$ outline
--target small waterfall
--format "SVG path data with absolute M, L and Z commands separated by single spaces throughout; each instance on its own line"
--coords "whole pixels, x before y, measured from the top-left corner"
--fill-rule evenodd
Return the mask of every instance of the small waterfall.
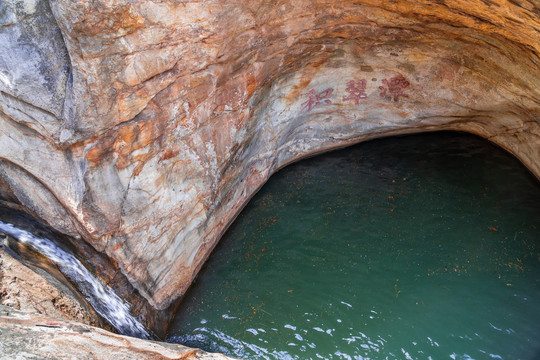
M 81 262 L 72 255 L 61 249 L 50 240 L 37 237 L 27 231 L 18 228 L 11 224 L 4 223 L 0 221 L 0 231 L 15 238 L 22 243 L 33 248 L 54 262 L 60 269 L 63 274 L 67 276 L 78 285 L 80 291 L 98 313 L 112 325 L 119 333 L 135 337 L 147 339 L 151 338 L 149 334 L 142 324 L 137 321 L 129 312 L 129 306 L 122 299 L 118 297 L 110 287 L 101 281 L 86 269 Z

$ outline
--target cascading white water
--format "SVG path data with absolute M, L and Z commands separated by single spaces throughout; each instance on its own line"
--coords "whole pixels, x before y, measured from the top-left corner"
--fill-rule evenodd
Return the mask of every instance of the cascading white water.
M 63 250 L 54 244 L 51 240 L 35 236 L 29 232 L 18 228 L 11 224 L 0 222 L 0 231 L 11 236 L 26 245 L 31 247 L 48 258 L 57 265 L 62 273 L 67 276 L 78 285 L 80 291 L 98 313 L 112 325 L 116 330 L 122 334 L 142 338 L 149 339 L 150 335 L 141 323 L 136 320 L 129 312 L 129 306 L 122 299 L 118 297 L 110 287 L 101 281 L 85 268 L 81 262 L 72 255 Z

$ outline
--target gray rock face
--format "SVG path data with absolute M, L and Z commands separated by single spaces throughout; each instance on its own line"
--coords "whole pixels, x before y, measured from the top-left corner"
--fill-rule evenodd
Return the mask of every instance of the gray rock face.
M 44 0 L 5 0 L 0 5 L 0 43 L 2 50 L 0 57 L 0 101 L 2 112 L 21 125 L 26 127 L 45 137 L 54 139 L 58 141 L 62 132 L 66 135 L 66 123 L 69 118 L 69 111 L 65 110 L 67 94 L 70 90 L 71 82 L 69 55 L 64 45 L 62 35 L 52 14 L 48 1 Z
M 465 131 L 480 135 L 516 155 L 536 176 L 540 178 L 540 27 L 538 3 L 527 1 L 416 1 L 234 1 L 212 0 L 203 2 L 102 0 L 4 0 L 0 5 L 0 163 L 0 198 L 23 206 L 56 229 L 88 243 L 109 257 L 155 310 L 167 309 L 182 295 L 230 222 L 271 174 L 287 164 L 308 155 L 376 137 L 425 131 L 446 130 Z

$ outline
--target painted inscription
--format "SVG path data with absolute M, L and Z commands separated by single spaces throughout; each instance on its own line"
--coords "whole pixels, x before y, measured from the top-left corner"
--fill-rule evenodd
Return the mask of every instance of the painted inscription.
M 400 96 L 403 97 L 408 97 L 408 95 L 404 93 L 405 88 L 407 88 L 410 84 L 404 77 L 400 76 L 396 76 L 389 80 L 385 79 L 382 80 L 384 86 L 378 86 L 381 91 L 380 96 L 382 97 L 386 97 L 388 96 L 393 97 L 394 101 L 398 101 Z
M 359 105 L 359 100 L 367 98 L 366 87 L 366 83 L 367 85 L 365 78 L 360 80 L 351 80 L 347 82 L 347 86 L 346 91 L 350 94 L 346 97 L 343 97 L 343 101 L 353 100 L 355 101 L 355 105 Z
M 399 75 L 391 78 L 382 80 L 382 84 L 379 88 L 381 97 L 394 100 L 395 102 L 399 101 L 400 97 L 409 97 L 409 95 L 405 93 L 406 88 L 408 88 L 410 84 L 403 76 Z M 352 79 L 347 82 L 345 90 L 348 95 L 342 98 L 343 101 L 354 101 L 355 105 L 359 105 L 361 99 L 367 99 L 367 79 Z M 314 88 L 306 94 L 307 100 L 303 102 L 301 112 L 305 111 L 309 112 L 314 108 L 322 104 L 332 104 L 331 98 L 334 91 L 333 88 L 329 88 L 318 93 Z M 373 81 L 377 81 L 374 77 Z
M 317 94 L 315 90 L 312 90 L 307 94 L 308 100 L 301 104 L 303 105 L 301 112 L 307 109 L 307 112 L 309 112 L 315 107 L 323 103 L 327 104 L 331 104 L 330 98 L 334 90 L 333 88 L 329 88 Z

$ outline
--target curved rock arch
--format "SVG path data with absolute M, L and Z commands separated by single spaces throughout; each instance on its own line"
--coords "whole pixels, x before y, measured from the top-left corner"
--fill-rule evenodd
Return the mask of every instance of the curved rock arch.
M 276 169 L 305 156 L 380 136 L 438 130 L 457 130 L 478 134 L 511 152 L 540 178 L 540 9 L 534 1 L 411 1 L 232 1 L 212 0 L 201 2 L 128 0 L 80 2 L 49 0 L 50 6 L 29 6 L 47 1 L 37 0 L 24 7 L 14 0 L 5 1 L 0 36 L 10 50 L 24 47 L 30 56 L 25 60 L 18 51 L 0 53 L 0 121 L 8 131 L 1 132 L 0 158 L 7 158 L 23 169 L 32 165 L 32 173 L 50 188 L 79 226 L 61 231 L 77 233 L 98 251 L 106 253 L 156 310 L 164 310 L 181 297 L 225 229 L 248 200 Z M 36 26 L 58 35 L 51 41 L 68 54 L 53 61 L 45 57 L 40 36 L 31 39 L 8 36 Z M 51 215 L 42 219 L 60 230 L 59 220 Z M 18 93 L 23 81 L 25 89 L 33 86 L 35 93 Z M 13 156 L 24 151 L 35 151 L 30 158 Z M 21 185 L 14 193 L 38 191 Z M 51 178 L 50 168 L 61 163 Z M 48 107 L 43 94 L 54 100 Z M 15 177 L 7 182 L 13 187 L 18 183 Z

